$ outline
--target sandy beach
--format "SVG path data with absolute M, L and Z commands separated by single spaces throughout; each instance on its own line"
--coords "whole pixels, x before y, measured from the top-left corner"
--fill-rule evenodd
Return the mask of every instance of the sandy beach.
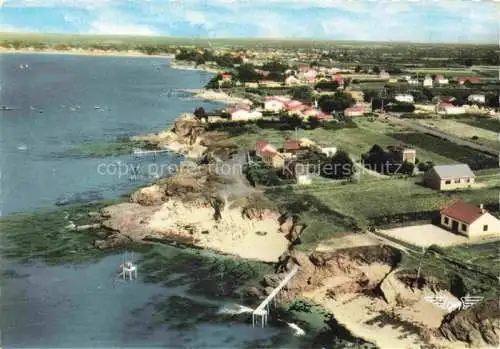
M 72 55 L 95 56 L 113 56 L 136 57 L 163 58 L 171 59 L 175 58 L 173 54 L 156 55 L 148 55 L 140 51 L 132 50 L 127 51 L 105 50 L 96 50 L 74 49 L 62 51 L 63 50 L 43 49 L 43 50 L 31 48 L 16 49 L 3 47 L 0 47 L 0 53 L 9 53 L 30 54 L 34 53 L 41 54 L 49 54 Z

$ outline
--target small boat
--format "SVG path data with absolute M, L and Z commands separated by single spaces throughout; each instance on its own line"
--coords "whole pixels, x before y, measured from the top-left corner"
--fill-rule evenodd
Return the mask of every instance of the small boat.
M 13 111 L 16 109 L 12 108 L 5 106 L 1 106 L 0 109 L 2 111 Z
M 94 106 L 94 109 L 97 110 L 101 109 L 101 107 L 99 106 Z

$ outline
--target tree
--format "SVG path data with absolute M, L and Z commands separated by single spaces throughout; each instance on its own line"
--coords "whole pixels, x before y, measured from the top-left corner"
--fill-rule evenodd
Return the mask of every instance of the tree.
M 315 86 L 316 89 L 321 90 L 335 91 L 338 89 L 339 83 L 336 81 L 321 81 L 323 82 L 318 82 Z
M 327 177 L 335 179 L 346 179 L 352 177 L 356 171 L 354 164 L 348 153 L 343 150 L 338 150 L 332 158 L 331 157 L 330 166 L 325 166 L 323 169 L 326 178 Z
M 359 65 L 358 64 L 355 68 L 355 72 L 358 73 L 362 70 L 362 67 Z
M 308 103 L 312 102 L 313 98 L 313 89 L 309 86 L 299 86 L 293 88 L 291 93 L 293 98 L 297 100 L 299 100 Z
M 251 64 L 243 64 L 237 68 L 238 78 L 241 82 L 255 82 L 259 80 L 260 78 L 259 74 L 255 72 L 254 66 Z
M 380 72 L 380 68 L 378 66 L 374 66 L 372 70 L 374 74 L 379 74 Z
M 355 102 L 351 95 L 347 93 L 341 91 L 337 91 L 334 95 L 325 95 L 320 97 L 318 101 L 318 105 L 324 113 L 330 114 L 334 111 L 340 111 L 345 109 L 355 104 Z
M 196 117 L 196 118 L 200 120 L 205 118 L 206 120 L 207 116 L 205 109 L 203 107 L 199 107 L 195 109 L 194 114 Z
M 310 129 L 317 129 L 315 128 L 319 127 L 320 123 L 317 117 L 313 116 L 310 116 L 308 119 L 308 125 Z

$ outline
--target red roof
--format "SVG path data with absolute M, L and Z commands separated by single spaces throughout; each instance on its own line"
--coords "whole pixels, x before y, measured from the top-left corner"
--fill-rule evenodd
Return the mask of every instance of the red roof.
M 272 154 L 276 154 L 278 153 L 274 146 L 264 140 L 257 140 L 256 143 L 256 152 L 258 155 L 261 154 L 268 155 Z
M 301 149 L 301 145 L 300 141 L 294 140 L 285 140 L 283 148 L 286 150 L 299 150 Z
M 304 105 L 299 101 L 293 100 L 286 103 L 285 104 L 287 110 L 294 110 L 300 108 L 304 108 Z
M 480 77 L 476 76 L 464 76 L 462 77 L 458 77 L 456 78 L 457 82 L 461 82 L 470 81 L 472 83 L 476 83 L 480 82 Z
M 265 156 L 273 157 L 278 155 L 279 153 L 277 151 L 273 151 L 269 150 L 265 149 L 267 150 L 263 150 L 260 154 L 260 155 Z
M 439 105 L 440 108 L 444 108 L 453 107 L 455 106 L 451 103 L 447 102 L 441 102 Z
M 482 216 L 486 211 L 476 206 L 466 203 L 462 201 L 459 201 L 441 210 L 441 214 L 457 220 L 468 224 L 472 223 Z
M 445 79 L 443 75 L 442 74 L 438 74 L 435 76 L 435 80 L 443 80 Z
M 346 109 L 346 111 L 350 111 L 355 112 L 355 111 L 364 112 L 365 110 L 365 106 L 361 105 L 356 105 L 352 107 Z

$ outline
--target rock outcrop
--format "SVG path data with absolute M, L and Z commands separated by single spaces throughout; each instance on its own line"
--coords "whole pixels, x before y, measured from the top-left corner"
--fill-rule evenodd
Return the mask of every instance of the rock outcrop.
M 497 299 L 490 299 L 467 309 L 453 312 L 445 316 L 439 329 L 440 333 L 449 340 L 456 340 L 469 343 L 472 346 L 477 347 L 487 345 L 498 347 L 500 344 L 499 338 L 500 334 L 500 306 Z

